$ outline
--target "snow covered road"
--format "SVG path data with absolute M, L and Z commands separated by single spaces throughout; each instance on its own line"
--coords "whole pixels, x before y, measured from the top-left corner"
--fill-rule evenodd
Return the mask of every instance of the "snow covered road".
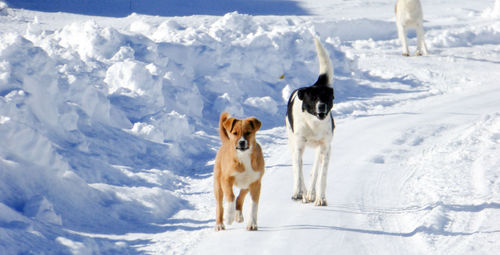
M 237 250 L 245 254 L 327 254 L 332 252 L 340 254 L 487 254 L 497 249 L 500 238 L 499 223 L 494 219 L 500 219 L 498 196 L 498 183 L 500 118 L 498 101 L 500 90 L 481 90 L 470 93 L 453 93 L 421 100 L 360 117 L 351 117 L 338 121 L 335 137 L 327 189 L 328 207 L 316 207 L 311 204 L 296 203 L 291 200 L 291 167 L 286 157 L 269 156 L 267 173 L 263 183 L 263 193 L 260 214 L 260 230 L 258 234 L 244 232 L 244 225 L 238 224 L 223 233 L 213 233 L 199 245 L 194 254 L 228 253 Z M 287 150 L 283 127 L 264 133 L 280 139 L 275 142 L 281 148 L 267 148 L 277 153 Z M 311 168 L 313 155 L 311 150 L 307 157 Z

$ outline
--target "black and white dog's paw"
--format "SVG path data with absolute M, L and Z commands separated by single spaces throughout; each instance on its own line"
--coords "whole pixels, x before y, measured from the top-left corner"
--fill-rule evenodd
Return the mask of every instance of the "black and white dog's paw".
M 327 206 L 327 202 L 326 198 L 322 197 L 324 198 L 320 198 L 318 197 L 315 201 L 315 206 Z
M 247 226 L 247 230 L 250 231 L 257 231 L 258 229 L 258 228 L 256 223 L 251 223 L 253 224 L 248 224 Z
M 314 190 L 310 190 L 307 194 L 307 196 L 305 198 L 305 203 L 307 203 L 314 202 L 315 200 L 316 195 Z
M 292 195 L 291 199 L 296 201 L 304 199 L 303 198 L 303 194 L 302 192 L 298 192 L 296 193 L 293 195 Z

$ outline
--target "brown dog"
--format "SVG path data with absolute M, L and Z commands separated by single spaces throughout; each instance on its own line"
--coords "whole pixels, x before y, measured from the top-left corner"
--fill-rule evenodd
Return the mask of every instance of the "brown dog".
M 230 225 L 235 220 L 238 222 L 243 222 L 242 209 L 245 197 L 249 191 L 252 199 L 251 208 L 250 219 L 247 224 L 247 230 L 257 230 L 257 215 L 261 184 L 261 179 L 264 173 L 264 159 L 260 145 L 256 141 L 256 132 L 261 128 L 261 123 L 257 118 L 252 117 L 242 120 L 231 117 L 229 113 L 225 112 L 220 115 L 219 129 L 219 133 L 222 143 L 216 157 L 214 168 L 214 189 L 217 202 L 216 213 L 216 229 L 217 231 L 226 229 L 224 224 Z M 233 192 L 233 186 L 240 188 L 240 192 L 235 202 L 235 196 Z M 223 207 L 223 197 L 225 202 Z

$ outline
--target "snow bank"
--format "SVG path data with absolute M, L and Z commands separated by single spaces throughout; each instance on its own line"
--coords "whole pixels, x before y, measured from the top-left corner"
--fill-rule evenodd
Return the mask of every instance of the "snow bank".
M 485 9 L 482 14 L 483 17 L 492 18 L 500 18 L 500 2 L 499 0 L 495 0 L 493 7 Z
M 63 249 L 59 243 L 54 243 L 55 235 L 68 235 L 55 226 L 80 231 L 97 233 L 134 231 L 154 223 L 161 223 L 176 212 L 190 206 L 172 193 L 178 177 L 172 175 L 160 184 L 129 176 L 113 165 L 120 164 L 130 166 L 136 173 L 154 168 L 159 169 L 155 175 L 160 177 L 169 167 L 191 162 L 169 157 L 170 153 L 184 158 L 186 154 L 200 152 L 192 147 L 190 151 L 180 150 L 174 145 L 194 131 L 179 113 L 168 113 L 164 121 L 173 124 L 185 123 L 180 132 L 172 133 L 172 125 L 157 125 L 163 130 L 161 142 L 153 143 L 125 131 L 133 126 L 127 115 L 127 108 L 135 105 L 120 105 L 118 98 L 125 98 L 136 105 L 143 105 L 143 111 L 133 109 L 134 116 L 151 114 L 151 109 L 158 111 L 163 107 L 161 82 L 155 82 L 149 66 L 138 61 L 113 58 L 125 42 L 116 40 L 123 39 L 117 31 L 98 27 L 93 23 L 85 23 L 83 27 L 72 25 L 49 35 L 31 28 L 24 37 L 13 34 L 2 34 L 0 49 L 0 138 L 2 142 L 0 149 L 0 198 L 2 209 L 1 218 L 2 254 L 39 250 Z M 134 189 L 145 190 L 139 196 L 132 196 L 134 190 L 126 185 L 141 186 Z M 85 242 L 86 238 L 77 236 L 73 239 Z M 88 36 L 94 38 L 89 41 L 82 39 Z M 176 136 L 184 131 L 185 136 Z M 106 185 L 107 189 L 102 189 L 100 185 Z M 48 245 L 40 247 L 41 242 Z M 110 249 L 117 248 L 110 244 Z
M 5 2 L 1 1 L 0 2 L 0 15 L 6 15 L 6 10 L 8 7 L 8 6 Z
M 467 47 L 475 45 L 492 44 L 497 44 L 500 39 L 500 22 L 496 21 L 491 24 L 487 25 L 482 25 L 470 26 L 454 30 L 447 30 L 443 33 L 436 36 L 433 39 L 429 40 L 431 47 L 441 48 L 458 47 Z

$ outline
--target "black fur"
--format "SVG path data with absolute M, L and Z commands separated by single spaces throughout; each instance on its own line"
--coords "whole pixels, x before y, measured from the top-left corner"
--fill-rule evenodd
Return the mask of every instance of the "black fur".
M 288 119 L 288 121 L 292 130 L 293 133 L 294 131 L 293 113 L 292 109 L 294 100 L 293 94 L 298 90 L 295 90 L 291 95 L 288 101 L 287 109 L 287 113 L 286 115 Z
M 327 74 L 323 74 L 319 75 L 318 79 L 315 84 L 311 85 L 314 86 L 328 86 L 329 84 L 329 80 Z
M 332 134 L 335 128 L 335 124 L 333 116 L 330 114 L 331 121 L 332 127 Z
M 234 119 L 231 125 L 231 128 L 229 132 L 230 133 L 231 133 L 236 123 L 236 119 L 235 121 Z
M 288 121 L 293 133 L 294 131 L 293 113 L 292 109 L 295 98 L 294 95 L 296 92 L 298 98 L 303 101 L 302 109 L 303 111 L 315 116 L 319 119 L 325 119 L 329 114 L 332 119 L 332 128 L 334 128 L 333 118 L 331 116 L 330 112 L 333 106 L 334 94 L 334 90 L 329 85 L 329 80 L 327 74 L 321 74 L 316 82 L 312 85 L 308 87 L 299 88 L 292 93 L 289 99 L 287 107 L 287 114 Z M 326 105 L 326 114 L 316 112 L 316 105 L 318 101 Z

